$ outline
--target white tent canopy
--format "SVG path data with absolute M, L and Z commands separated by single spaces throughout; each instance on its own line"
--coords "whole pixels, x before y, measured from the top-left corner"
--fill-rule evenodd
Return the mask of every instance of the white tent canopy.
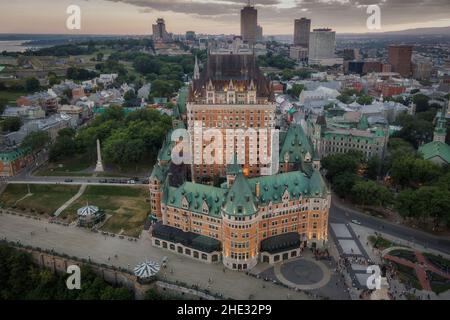
M 134 273 L 136 277 L 143 278 L 147 278 L 151 277 L 155 275 L 159 272 L 160 268 L 160 264 L 152 261 L 147 261 L 137 265 L 134 269 Z
M 95 206 L 89 205 L 84 207 L 83 207 L 77 210 L 77 214 L 78 216 L 82 216 L 86 217 L 88 216 L 92 216 L 98 213 L 99 212 L 99 208 Z

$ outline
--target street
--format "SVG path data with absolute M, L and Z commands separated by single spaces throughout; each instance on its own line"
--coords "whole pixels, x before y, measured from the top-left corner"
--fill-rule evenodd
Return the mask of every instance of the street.
M 450 239 L 436 236 L 419 230 L 414 229 L 401 225 L 394 224 L 387 221 L 358 212 L 347 208 L 343 208 L 336 204 L 336 201 L 332 201 L 332 205 L 330 209 L 330 214 L 329 223 L 352 223 L 352 220 L 358 220 L 364 227 L 369 228 L 375 231 L 385 233 L 400 239 L 419 244 L 427 248 L 429 248 L 449 254 L 450 254 Z

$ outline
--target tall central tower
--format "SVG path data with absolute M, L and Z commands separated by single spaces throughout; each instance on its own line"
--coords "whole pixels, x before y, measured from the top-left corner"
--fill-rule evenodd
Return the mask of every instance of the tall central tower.
M 275 105 L 273 92 L 270 81 L 265 77 L 256 65 L 256 59 L 252 50 L 233 44 L 227 49 L 223 48 L 210 50 L 207 62 L 199 77 L 193 79 L 187 104 L 187 111 L 188 129 L 193 140 L 192 145 L 194 161 L 192 175 L 195 181 L 200 182 L 209 177 L 226 177 L 226 166 L 237 152 L 239 156 L 239 163 L 244 164 L 244 174 L 248 176 L 259 176 L 262 168 L 271 168 L 260 159 L 272 156 L 271 134 L 275 127 Z M 202 130 L 217 129 L 221 131 L 224 138 L 223 145 L 217 156 L 223 160 L 221 164 L 207 164 L 202 158 L 208 142 L 202 140 L 198 135 L 193 135 L 196 127 Z M 257 132 L 257 137 L 245 136 L 233 138 L 229 136 L 231 128 L 238 134 L 250 128 Z M 260 133 L 259 129 L 266 129 L 266 133 Z
M 249 4 L 241 10 L 241 35 L 244 41 L 248 42 L 251 45 L 255 44 L 257 40 L 258 28 L 257 15 L 257 11 L 255 7 Z

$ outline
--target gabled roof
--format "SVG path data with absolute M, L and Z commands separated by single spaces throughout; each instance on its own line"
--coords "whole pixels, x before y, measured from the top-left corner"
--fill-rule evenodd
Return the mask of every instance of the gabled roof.
M 30 153 L 30 149 L 26 148 L 16 148 L 18 149 L 8 150 L 9 151 L 0 152 L 0 161 L 7 163 L 14 161 L 23 157 Z
M 290 198 L 300 198 L 301 196 L 305 196 L 309 194 L 309 178 L 303 173 L 298 171 L 279 174 L 272 176 L 264 176 L 248 180 L 251 190 L 256 191 L 256 184 L 259 183 L 260 195 L 258 199 L 260 204 L 277 203 L 282 202 L 282 197 L 286 190 L 289 192 Z
M 220 210 L 227 191 L 223 189 L 201 184 L 189 182 L 185 182 L 180 188 L 171 187 L 167 187 L 168 194 L 167 195 L 166 204 L 178 208 L 183 209 L 183 199 L 186 199 L 188 203 L 188 210 L 195 212 L 202 214 L 206 214 L 203 211 L 203 204 L 205 201 L 208 206 L 208 215 L 215 217 L 220 217 L 221 213 Z
M 322 196 L 327 193 L 327 187 L 325 182 L 321 174 L 318 170 L 314 170 L 312 174 L 309 182 L 310 192 L 311 196 Z
M 165 178 L 165 172 L 164 168 L 163 168 L 158 164 L 160 163 L 156 163 L 153 168 L 150 178 L 153 179 L 155 178 L 162 182 Z
M 309 151 L 310 156 L 313 154 L 313 150 L 309 141 L 301 126 L 301 125 L 294 124 L 290 126 L 280 149 L 280 162 L 284 162 L 286 153 L 289 155 L 289 163 L 302 163 L 305 156 Z
M 437 157 L 439 157 L 443 159 L 446 163 L 450 163 L 450 147 L 448 144 L 438 141 L 434 141 L 429 143 L 428 143 L 419 147 L 419 153 L 421 153 L 424 159 L 427 160 Z

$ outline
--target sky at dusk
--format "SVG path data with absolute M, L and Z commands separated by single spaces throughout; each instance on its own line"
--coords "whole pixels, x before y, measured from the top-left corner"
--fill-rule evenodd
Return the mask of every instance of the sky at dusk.
M 240 34 L 240 10 L 247 1 L 241 0 L 75 0 L 0 0 L 0 33 L 47 33 L 70 34 L 115 34 L 140 35 L 151 34 L 151 26 L 159 16 L 165 19 L 168 31 L 177 34 L 184 34 L 188 29 L 198 33 L 219 34 Z M 265 35 L 293 34 L 293 22 L 295 18 L 307 17 L 312 19 L 312 27 L 331 27 L 339 33 L 364 33 L 369 31 L 366 27 L 367 14 L 366 9 L 368 4 L 379 4 L 381 9 L 382 32 L 427 27 L 439 27 L 450 26 L 450 0 L 378 0 L 287 0 L 255 0 L 251 1 L 258 8 L 258 22 L 263 27 Z M 73 31 L 66 29 L 66 8 L 71 5 L 78 5 L 81 9 L 81 30 Z

